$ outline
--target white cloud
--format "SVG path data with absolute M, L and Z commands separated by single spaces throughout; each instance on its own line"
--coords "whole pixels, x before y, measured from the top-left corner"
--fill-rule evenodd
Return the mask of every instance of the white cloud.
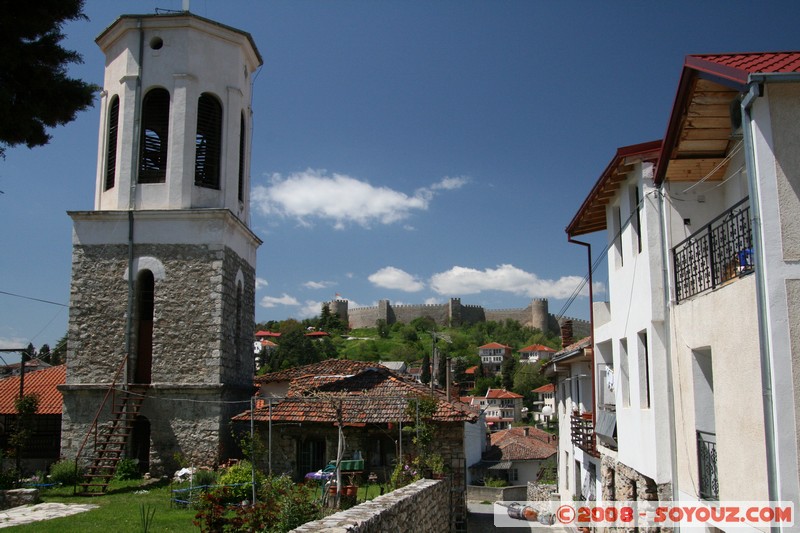
M 436 190 L 455 190 L 460 188 L 467 184 L 469 180 L 467 177 L 445 177 L 437 183 L 431 186 L 431 189 Z
M 578 276 L 565 276 L 555 280 L 540 279 L 536 274 L 530 273 L 508 264 L 503 264 L 494 269 L 486 269 L 482 271 L 470 268 L 456 266 L 447 271 L 435 274 L 431 277 L 430 285 L 433 290 L 440 294 L 461 295 L 474 294 L 491 290 L 502 291 L 534 298 L 551 298 L 562 299 L 570 297 L 583 279 Z M 585 286 L 580 294 L 588 294 L 588 290 Z
M 293 306 L 300 305 L 300 302 L 295 298 L 285 293 L 280 297 L 264 296 L 260 301 L 260 306 L 267 308 L 271 308 L 276 307 L 280 305 L 291 305 Z
M 334 285 L 334 283 L 329 281 L 308 281 L 303 284 L 304 287 L 310 289 L 322 289 L 330 287 Z
M 27 348 L 30 341 L 21 337 L 0 337 L 0 348 L 4 349 L 8 349 Z M 19 354 L 15 355 L 14 353 L 8 353 L 4 355 L 12 359 L 15 357 L 19 360 Z
M 305 226 L 311 226 L 314 219 L 320 219 L 331 223 L 339 230 L 352 223 L 367 227 L 374 223 L 391 224 L 408 218 L 413 212 L 427 210 L 436 190 L 453 190 L 466 184 L 466 178 L 445 178 L 428 188 L 420 188 L 411 195 L 385 187 L 374 186 L 367 182 L 342 174 L 328 174 L 323 170 L 307 170 L 284 177 L 277 173 L 272 175 L 268 185 L 258 185 L 254 187 L 251 196 L 254 209 L 264 215 L 275 215 L 295 219 Z
M 297 318 L 311 318 L 320 315 L 322 308 L 322 301 L 317 301 L 307 300 L 300 309 L 297 313 Z
M 256 277 L 255 284 L 255 290 L 259 290 L 268 286 L 269 285 L 267 281 L 268 280 L 266 280 L 262 278 Z
M 417 292 L 424 289 L 425 285 L 410 274 L 400 269 L 389 266 L 381 269 L 369 276 L 368 280 L 378 287 L 401 290 L 407 292 Z

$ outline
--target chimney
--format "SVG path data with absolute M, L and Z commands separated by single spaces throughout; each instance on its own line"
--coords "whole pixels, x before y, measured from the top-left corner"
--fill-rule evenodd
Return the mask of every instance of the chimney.
M 567 319 L 562 322 L 560 327 L 561 333 L 562 345 L 562 349 L 568 346 L 573 343 L 573 323 L 571 319 Z
M 527 426 L 526 426 L 523 428 L 524 436 L 527 437 L 529 436 L 529 429 L 531 429 Z

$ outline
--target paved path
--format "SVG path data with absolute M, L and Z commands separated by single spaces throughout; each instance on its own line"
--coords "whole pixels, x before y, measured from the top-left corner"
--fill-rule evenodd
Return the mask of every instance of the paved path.
M 492 532 L 501 533 L 520 533 L 529 532 L 546 533 L 571 533 L 570 529 L 559 526 L 552 526 L 546 527 L 539 524 L 527 524 L 520 521 L 521 527 L 498 527 L 494 525 L 494 505 L 474 502 L 468 502 L 469 517 L 468 518 L 468 533 L 488 533 Z
M 99 505 L 91 504 L 76 504 L 48 503 L 41 503 L 39 504 L 16 507 L 0 511 L 0 528 L 15 526 L 53 518 L 63 517 L 95 509 Z

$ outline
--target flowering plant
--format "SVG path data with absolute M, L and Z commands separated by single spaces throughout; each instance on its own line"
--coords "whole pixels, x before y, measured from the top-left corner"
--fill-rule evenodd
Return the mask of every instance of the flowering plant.
M 422 478 L 421 471 L 418 464 L 419 458 L 407 458 L 398 462 L 395 467 L 390 480 L 393 490 L 409 484 Z

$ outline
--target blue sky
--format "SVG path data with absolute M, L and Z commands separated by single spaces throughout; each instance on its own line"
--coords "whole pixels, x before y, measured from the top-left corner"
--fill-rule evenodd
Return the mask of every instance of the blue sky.
M 251 33 L 265 61 L 254 83 L 254 132 L 252 162 L 252 228 L 265 242 L 258 251 L 256 321 L 318 315 L 321 303 L 339 294 L 356 306 L 372 305 L 381 298 L 398 303 L 443 302 L 452 297 L 491 308 L 525 307 L 531 298 L 549 297 L 551 312 L 558 313 L 588 269 L 585 248 L 568 243 L 563 230 L 618 147 L 658 139 L 664 134 L 685 54 L 798 49 L 796 21 L 800 19 L 800 3 L 723 1 L 428 1 L 192 0 L 190 11 Z M 99 109 L 95 106 L 70 124 L 52 131 L 53 139 L 46 147 L 9 149 L 0 166 L 0 346 L 54 343 L 66 332 L 71 264 L 71 221 L 65 211 L 93 209 Z M 72 67 L 71 74 L 101 85 L 104 59 L 93 39 L 120 14 L 181 8 L 181 0 L 87 1 L 85 11 L 90 20 L 67 25 L 67 46 L 82 53 L 85 63 Z M 564 314 L 588 318 L 588 298 L 580 296 Z M 605 235 L 591 236 L 595 253 L 602 251 Z M 605 273 L 595 276 L 602 289 Z

